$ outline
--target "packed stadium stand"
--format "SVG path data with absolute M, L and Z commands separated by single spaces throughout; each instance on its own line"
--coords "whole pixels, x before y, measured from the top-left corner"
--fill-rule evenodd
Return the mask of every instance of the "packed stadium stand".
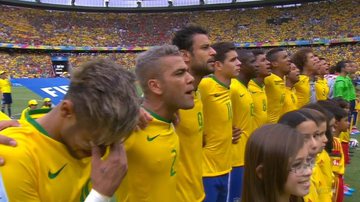
M 303 40 L 315 41 L 321 39 L 335 39 L 349 37 L 360 36 L 360 2 L 355 0 L 338 0 L 336 1 L 323 1 L 297 5 L 290 7 L 285 6 L 271 7 L 240 8 L 228 10 L 220 10 L 185 12 L 157 13 L 91 13 L 68 11 L 58 11 L 0 5 L 0 43 L 19 44 L 26 47 L 27 45 L 38 46 L 44 45 L 55 46 L 110 47 L 132 47 L 137 46 L 144 47 L 169 43 L 173 32 L 189 23 L 199 24 L 209 30 L 212 41 L 232 41 L 237 43 L 250 42 L 270 43 Z M 5 68 L 12 72 L 12 77 L 52 77 L 50 53 L 34 53 L 28 54 L 13 52 L 6 49 L 0 49 L 0 68 Z M 355 42 L 341 45 L 328 45 L 314 46 L 315 52 L 329 60 L 332 65 L 341 59 L 347 59 L 359 62 L 360 44 Z M 69 58 L 72 66 L 76 66 L 80 63 L 96 55 L 111 58 L 130 69 L 134 66 L 135 53 L 71 53 Z

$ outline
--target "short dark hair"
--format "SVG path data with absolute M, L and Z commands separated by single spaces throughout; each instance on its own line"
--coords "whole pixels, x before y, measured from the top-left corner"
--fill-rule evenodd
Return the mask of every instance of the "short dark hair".
M 265 54 L 265 51 L 261 49 L 254 49 L 256 50 L 252 50 L 252 52 L 256 58 L 258 55 L 262 55 Z
M 343 61 L 339 61 L 336 65 L 335 68 L 336 72 L 340 73 L 343 68 L 345 68 L 347 63 L 349 63 L 349 61 L 345 60 L 341 60 Z
M 216 52 L 217 53 L 214 58 L 215 58 L 215 61 L 225 62 L 224 61 L 226 58 L 226 53 L 227 53 L 233 50 L 234 52 L 236 49 L 236 48 L 234 44 L 230 42 L 220 42 L 213 44 L 212 47 Z
M 276 60 L 277 58 L 277 53 L 282 52 L 280 51 L 285 51 L 285 49 L 281 48 L 275 48 L 271 49 L 271 50 L 267 52 L 266 57 L 268 61 L 272 62 Z
M 336 66 L 331 66 L 329 69 L 329 74 L 335 74 L 336 72 Z
M 299 69 L 302 72 L 306 62 L 307 58 L 307 54 L 309 53 L 313 53 L 313 50 L 310 48 L 301 48 L 291 56 L 291 62 L 295 64 Z
M 176 32 L 172 40 L 172 44 L 177 46 L 179 49 L 180 50 L 186 50 L 191 52 L 193 49 L 193 39 L 194 35 L 199 34 L 209 35 L 208 34 L 208 32 L 203 28 L 199 26 L 195 25 L 189 25 Z

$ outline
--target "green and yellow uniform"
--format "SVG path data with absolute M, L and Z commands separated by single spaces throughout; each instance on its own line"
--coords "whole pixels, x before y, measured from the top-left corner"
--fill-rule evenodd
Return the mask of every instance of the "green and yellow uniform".
M 180 149 L 179 162 L 177 176 L 177 190 L 178 198 L 180 202 L 185 202 L 189 201 L 198 202 L 203 201 L 205 197 L 204 187 L 202 181 L 202 153 L 203 133 L 204 121 L 203 112 L 203 108 L 201 100 L 200 94 L 198 91 L 194 93 L 194 108 L 187 110 L 179 110 L 179 115 L 180 121 L 175 130 L 179 137 L 180 145 Z
M 328 98 L 329 92 L 330 90 L 326 79 L 324 78 L 318 78 L 315 84 L 316 97 L 318 101 L 321 100 L 327 100 Z
M 232 155 L 231 151 L 232 141 L 232 129 L 233 117 L 232 104 L 230 98 L 230 88 L 216 79 L 213 75 L 207 78 L 203 78 L 199 85 L 199 88 L 203 104 L 204 120 L 204 134 L 203 159 L 202 163 L 203 167 L 203 177 L 209 177 L 218 176 L 226 174 L 230 172 L 232 167 L 232 161 L 231 163 Z
M 34 120 L 28 114 L 25 121 L 28 123 L 21 123 L 22 127 L 13 127 L 3 130 L 1 134 L 15 139 L 17 143 L 17 147 L 12 147 L 0 145 L 0 156 L 5 157 L 6 161 L 6 165 L 0 168 L 8 197 L 10 201 L 83 201 L 91 189 L 89 186 L 90 170 L 91 166 L 90 162 L 90 158 L 79 160 L 71 156 L 65 145 L 51 138 L 45 129 Z
M 266 92 L 268 104 L 268 123 L 276 123 L 282 114 L 284 101 L 285 97 L 285 84 L 283 79 L 278 76 L 274 74 L 269 75 L 271 76 L 266 77 L 264 81 L 265 85 Z
M 119 201 L 123 202 L 127 201 L 131 202 L 154 201 L 177 201 L 176 186 L 176 177 L 178 172 L 177 168 L 179 156 L 179 140 L 177 135 L 171 122 L 150 111 L 150 113 L 153 117 L 153 119 L 144 130 L 135 131 L 131 135 L 125 142 L 125 146 L 128 163 L 128 169 L 127 174 L 116 193 Z
M 237 144 L 232 144 L 232 167 L 244 166 L 245 149 L 247 141 L 254 129 L 254 106 L 253 99 L 250 93 L 245 85 L 240 81 L 236 79 L 232 79 L 230 88 L 230 92 L 233 109 L 233 126 L 242 130 L 241 138 Z
M 262 85 L 257 84 L 255 80 L 250 80 L 248 84 L 248 88 L 250 92 L 253 99 L 254 107 L 254 111 L 253 115 L 254 119 L 254 129 L 255 129 L 262 126 L 263 125 L 267 122 L 267 108 L 268 110 L 267 102 L 267 98 L 265 90 L 265 85 L 260 86 Z
M 20 120 L 25 120 L 27 114 L 30 115 L 31 118 L 36 119 L 37 119 L 43 116 L 51 110 L 51 108 L 45 108 L 30 110 L 30 107 L 27 108 L 23 110 L 21 115 Z
M 293 111 L 298 109 L 298 99 L 295 92 L 295 88 L 286 87 L 284 103 L 283 109 L 283 113 L 281 114 L 284 114 L 288 112 Z
M 296 90 L 296 94 L 298 99 L 298 108 L 300 108 L 305 105 L 310 103 L 311 92 L 310 85 L 310 80 L 309 76 L 304 75 L 300 75 L 299 78 L 299 80 L 294 86 Z

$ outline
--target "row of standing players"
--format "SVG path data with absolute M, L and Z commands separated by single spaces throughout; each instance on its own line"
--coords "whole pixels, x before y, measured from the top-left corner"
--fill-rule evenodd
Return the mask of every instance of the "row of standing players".
M 138 56 L 135 72 L 144 93 L 142 108 L 150 114 L 152 119 L 144 130 L 138 130 L 131 133 L 124 143 L 126 153 L 128 170 L 118 189 L 109 192 L 103 191 L 104 187 L 99 186 L 94 178 L 107 172 L 91 173 L 93 188 L 96 192 L 108 196 L 114 195 L 120 201 L 239 201 L 244 189 L 243 200 L 253 202 L 256 196 L 265 195 L 265 190 L 269 189 L 276 193 L 284 194 L 284 187 L 265 186 L 263 194 L 249 185 L 253 182 L 246 183 L 247 177 L 259 170 L 245 169 L 244 181 L 244 167 L 251 168 L 255 158 L 247 141 L 254 142 L 259 135 L 251 135 L 256 128 L 260 128 L 253 134 L 260 134 L 266 139 L 276 138 L 279 125 L 265 126 L 269 130 L 264 130 L 262 126 L 267 123 L 275 123 L 284 114 L 310 102 L 313 91 L 311 81 L 324 65 L 310 52 L 298 57 L 302 50 L 292 56 L 293 66 L 286 50 L 276 48 L 266 53 L 260 51 L 236 50 L 232 43 L 222 42 L 211 45 L 206 30 L 196 26 L 190 26 L 177 31 L 173 39 L 174 46 L 167 45 L 152 48 Z M 68 186 L 66 190 L 58 191 L 54 185 L 54 189 L 36 189 L 36 186 L 26 184 L 28 189 L 33 189 L 42 200 L 51 201 L 61 199 L 69 201 L 79 198 L 84 199 L 88 189 L 90 170 L 88 166 L 73 167 L 72 178 L 79 179 L 78 173 L 84 173 L 80 178 L 77 185 Z M 15 173 L 10 163 L 1 168 L 6 188 L 10 199 L 26 200 L 28 196 L 21 187 L 21 180 L 26 176 Z M 28 123 L 51 138 L 51 133 L 38 126 L 47 123 L 42 120 L 55 115 L 70 106 L 66 100 L 74 99 L 74 92 L 80 89 L 77 84 L 81 75 L 76 75 L 71 80 L 69 92 L 62 103 L 36 122 L 27 116 Z M 310 134 L 309 149 L 304 150 L 302 162 L 283 172 L 289 178 L 291 170 L 306 175 L 305 169 L 312 165 L 308 157 L 320 152 L 321 137 L 316 142 L 315 137 L 320 136 L 315 132 Z M 89 156 L 89 151 L 80 150 L 81 146 L 64 140 L 60 142 L 66 145 L 71 155 L 79 159 Z M 304 196 L 309 188 L 305 176 L 300 188 L 285 195 Z M 304 144 L 304 137 L 301 138 L 294 154 L 279 154 L 272 157 L 275 162 L 282 155 L 296 156 Z M 103 97 L 107 95 L 102 87 L 99 91 L 86 91 L 83 85 L 81 91 L 87 93 L 102 93 Z M 79 165 L 79 162 L 67 161 L 57 174 L 70 171 L 61 171 L 69 164 Z M 0 154 L 8 159 L 12 157 L 4 148 Z M 52 154 L 53 160 L 59 151 L 53 151 L 38 156 Z M 283 137 L 289 138 L 286 134 L 297 133 L 287 128 Z M 130 115 L 124 123 L 134 123 Z M 303 90 L 289 91 L 294 85 Z M 265 181 L 265 176 L 258 174 L 259 181 Z M 36 184 L 48 183 L 40 178 Z M 57 163 L 49 160 L 47 165 L 58 164 L 58 158 Z M 97 119 L 89 115 L 85 120 Z M 262 154 L 271 156 L 272 150 Z M 48 146 L 43 146 L 50 151 L 55 149 Z M 271 169 L 264 165 L 260 170 Z M 299 77 L 299 67 L 304 75 Z M 296 182 L 289 187 L 299 187 Z M 97 75 L 99 80 L 106 75 Z M 277 146 L 290 146 L 286 143 Z M 128 103 L 127 107 L 131 108 L 132 104 Z M 49 170 L 49 176 L 54 177 Z M 74 145 L 79 148 L 73 150 Z M 66 191 L 73 193 L 66 195 Z M 90 74 L 85 71 L 81 74 Z M 265 197 L 266 201 L 272 200 Z M 6 183 L 11 180 L 11 184 Z

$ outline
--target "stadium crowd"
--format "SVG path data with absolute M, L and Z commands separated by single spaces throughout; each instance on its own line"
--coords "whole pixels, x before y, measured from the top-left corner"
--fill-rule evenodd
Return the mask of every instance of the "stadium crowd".
M 48 78 L 54 76 L 51 61 L 51 54 L 43 53 L 14 53 L 10 54 L 5 52 L 0 52 L 0 70 L 9 71 L 12 78 Z M 351 60 L 360 63 L 360 44 L 349 44 L 347 45 L 325 46 L 316 46 L 312 47 L 315 53 L 320 56 L 326 58 L 330 65 L 333 66 L 339 61 L 343 59 Z M 69 64 L 75 68 L 84 62 L 92 59 L 96 57 L 107 58 L 112 60 L 128 69 L 132 70 L 135 66 L 135 59 L 138 53 L 130 53 L 76 53 L 66 54 L 69 58 Z M 300 47 L 289 47 L 288 49 L 290 53 L 296 52 Z M 263 50 L 269 50 L 269 48 Z
M 62 45 L 85 46 L 150 46 L 168 43 L 175 31 L 189 23 L 199 24 L 206 28 L 210 31 L 212 41 L 257 42 L 273 42 L 305 39 L 310 40 L 321 38 L 331 38 L 360 36 L 359 15 L 359 1 L 353 0 L 339 0 L 305 4 L 299 7 L 281 8 L 268 7 L 255 9 L 236 9 L 221 11 L 205 11 L 172 13 L 140 14 L 120 14 L 110 13 L 105 15 L 93 13 L 65 12 L 0 6 L 0 42 L 17 43 L 32 45 Z

